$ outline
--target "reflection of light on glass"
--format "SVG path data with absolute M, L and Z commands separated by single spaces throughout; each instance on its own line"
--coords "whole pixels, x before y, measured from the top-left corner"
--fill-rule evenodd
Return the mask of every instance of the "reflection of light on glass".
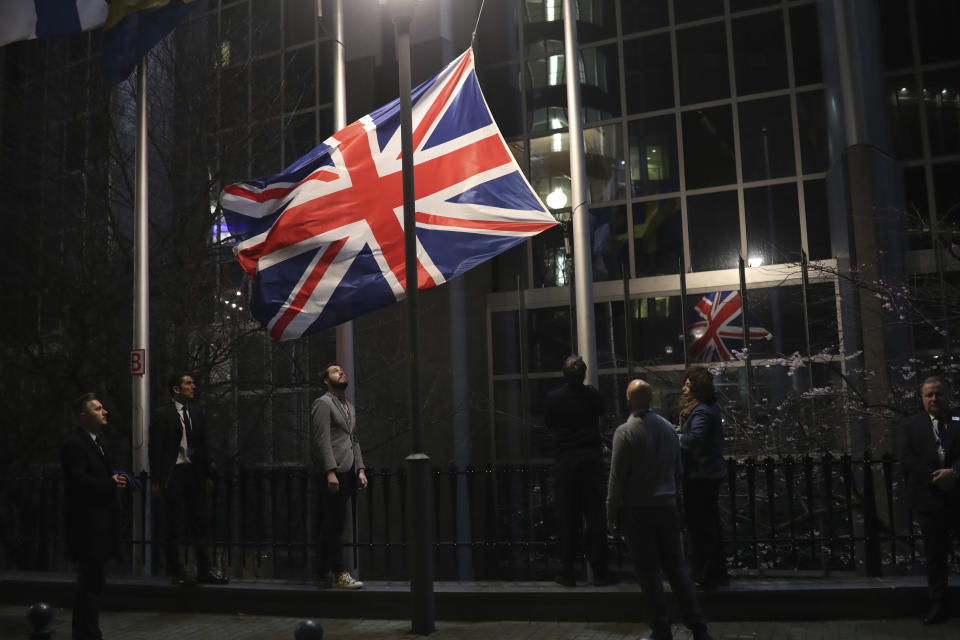
M 692 337 L 696 340 L 701 338 L 705 333 L 706 329 L 703 327 L 694 327 L 691 331 Z
M 550 86 L 556 86 L 561 84 L 561 63 L 560 65 L 561 55 L 553 55 L 548 58 L 548 73 L 547 84 Z
M 555 252 L 555 280 L 556 286 L 563 286 L 568 284 L 567 275 L 567 256 L 565 250 L 562 248 L 558 248 Z
M 551 118 L 550 121 L 550 128 L 552 129 L 556 129 L 560 128 L 564 125 L 563 124 L 559 118 Z
M 567 203 L 567 197 L 563 191 L 559 188 L 548 194 L 546 201 L 547 205 L 552 209 L 557 209 L 565 207 Z
M 664 348 L 664 352 L 669 355 L 673 354 L 674 350 L 673 346 L 669 345 L 665 345 Z
M 762 257 L 753 256 L 748 259 L 748 266 L 753 267 L 758 267 L 762 265 L 763 261 Z
M 554 152 L 559 152 L 563 150 L 562 134 L 558 133 L 554 133 L 551 137 L 551 150 Z
M 559 0 L 545 0 L 544 5 L 546 21 L 554 21 L 559 19 L 559 7 L 560 3 Z
M 228 226 L 222 215 L 213 225 L 211 229 L 211 242 L 221 242 L 231 237 Z
M 650 181 L 663 181 L 666 177 L 666 169 L 664 165 L 663 154 L 659 154 L 659 146 L 647 146 L 648 154 L 646 157 L 647 176 Z

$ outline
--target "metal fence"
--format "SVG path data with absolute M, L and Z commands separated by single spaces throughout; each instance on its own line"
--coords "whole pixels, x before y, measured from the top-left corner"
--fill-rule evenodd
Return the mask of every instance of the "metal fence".
M 911 572 L 918 557 L 918 531 L 901 500 L 902 478 L 898 463 L 887 455 L 876 461 L 868 454 L 861 458 L 825 456 L 728 460 L 728 478 L 719 495 L 726 545 L 733 573 L 766 574 L 797 571 L 809 575 L 852 572 L 874 575 Z M 436 578 L 442 580 L 534 580 L 551 578 L 558 568 L 555 557 L 557 523 L 554 484 L 549 464 L 435 468 L 433 472 L 434 539 Z M 300 467 L 246 469 L 215 476 L 209 493 L 209 531 L 217 562 L 233 576 L 310 581 L 315 578 L 318 523 L 317 497 L 324 484 L 322 475 Z M 32 477 L 20 477 L 7 485 L 2 496 L 0 568 L 27 570 L 66 570 L 63 559 L 62 488 L 57 469 L 52 469 Z M 354 500 L 355 527 L 349 547 L 365 579 L 407 579 L 406 475 L 403 469 L 368 469 L 369 487 Z M 147 501 L 145 492 L 125 495 L 124 557 L 116 568 L 131 567 L 131 554 L 144 548 L 152 555 L 154 573 L 162 573 L 161 545 L 149 540 L 131 540 L 133 500 Z M 631 562 L 620 537 L 610 536 L 611 566 L 626 572 Z

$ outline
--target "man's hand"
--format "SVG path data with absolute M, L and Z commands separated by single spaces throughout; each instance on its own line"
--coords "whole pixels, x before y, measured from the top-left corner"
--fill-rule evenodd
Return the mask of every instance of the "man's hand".
M 364 490 L 368 485 L 368 481 L 364 469 L 360 469 L 358 472 L 358 477 L 360 484 L 359 490 Z
M 950 468 L 934 470 L 931 479 L 931 483 L 940 490 L 949 491 L 956 487 L 958 479 L 957 474 Z
M 128 481 L 126 475 L 117 473 L 112 476 L 112 477 L 118 488 L 126 488 L 128 485 Z
M 327 491 L 332 494 L 338 493 L 340 489 L 339 479 L 338 479 L 336 471 L 328 471 L 327 478 Z

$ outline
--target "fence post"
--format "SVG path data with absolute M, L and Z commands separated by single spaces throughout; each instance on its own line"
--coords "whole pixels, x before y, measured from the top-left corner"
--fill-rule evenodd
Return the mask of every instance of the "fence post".
M 863 471 L 863 508 L 865 543 L 864 551 L 865 555 L 864 561 L 867 576 L 874 577 L 882 575 L 880 546 L 879 540 L 876 501 L 876 494 L 874 484 L 872 465 L 872 459 L 869 451 L 865 451 L 863 457 L 864 462 Z

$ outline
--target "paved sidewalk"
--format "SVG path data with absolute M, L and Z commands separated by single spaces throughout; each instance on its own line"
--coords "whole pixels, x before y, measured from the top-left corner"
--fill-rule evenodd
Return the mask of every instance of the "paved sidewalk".
M 102 613 L 101 625 L 106 640 L 293 640 L 300 618 L 234 615 L 121 612 Z M 805 622 L 728 622 L 711 624 L 711 633 L 719 640 L 884 640 L 888 639 L 955 640 L 960 637 L 960 618 L 943 625 L 925 628 L 918 620 L 892 620 Z M 429 636 L 432 640 L 613 640 L 642 637 L 648 633 L 648 626 L 640 623 L 565 623 L 508 621 L 504 622 L 439 622 L 435 633 Z M 323 626 L 325 640 L 412 640 L 417 637 L 410 633 L 410 622 L 406 620 L 382 620 L 326 619 L 317 621 Z M 7 640 L 27 640 L 26 607 L 0 604 L 0 638 Z M 56 609 L 52 640 L 67 640 L 70 635 L 70 609 Z M 676 640 L 688 640 L 691 636 L 683 626 L 674 626 Z

